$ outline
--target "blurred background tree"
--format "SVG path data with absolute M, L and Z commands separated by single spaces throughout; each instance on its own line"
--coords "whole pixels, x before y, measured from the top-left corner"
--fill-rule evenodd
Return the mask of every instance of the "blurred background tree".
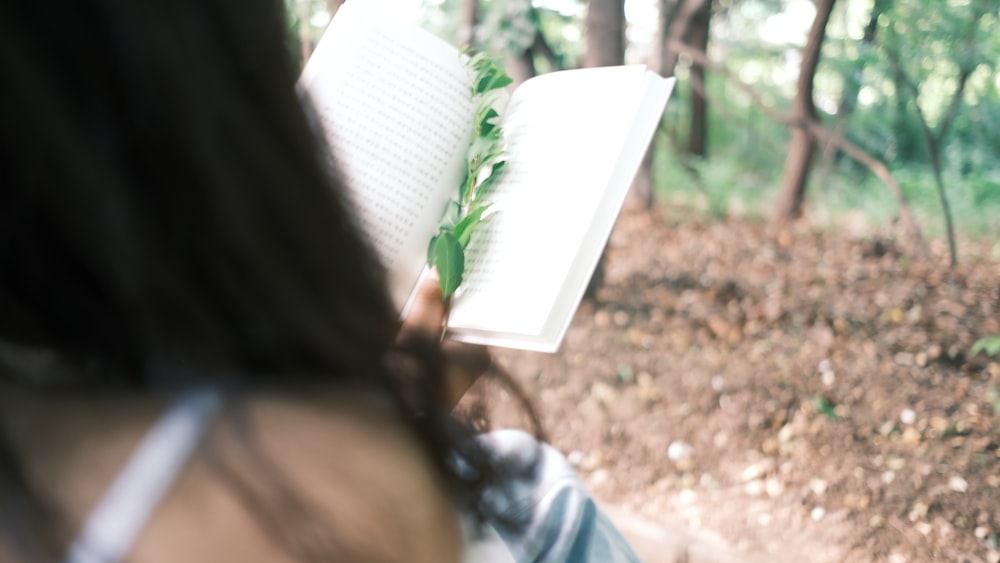
M 646 63 L 664 75 L 677 74 L 679 84 L 637 185 L 638 199 L 649 205 L 659 201 L 667 213 L 754 216 L 763 219 L 799 217 L 833 227 L 885 228 L 899 220 L 912 228 L 899 236 L 945 240 L 955 224 L 961 236 L 1000 240 L 1000 31 L 1000 0 L 516 0 L 382 0 L 395 7 L 386 11 L 405 14 L 449 41 L 502 56 L 511 75 L 521 80 L 539 73 L 587 65 Z M 291 24 L 290 39 L 297 56 L 307 58 L 340 0 L 286 0 Z

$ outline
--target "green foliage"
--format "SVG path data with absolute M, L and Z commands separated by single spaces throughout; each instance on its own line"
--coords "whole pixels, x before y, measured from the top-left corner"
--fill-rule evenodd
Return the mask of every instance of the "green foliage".
M 300 29 L 303 23 L 299 18 L 296 4 L 294 0 L 285 0 L 286 30 L 286 47 L 296 67 L 301 68 L 305 61 L 302 60 L 302 53 L 300 35 Z
M 963 61 L 977 61 L 947 134 L 941 140 L 943 179 L 956 224 L 965 236 L 1000 239 L 1000 85 L 1000 35 L 989 31 L 996 26 L 1000 0 L 986 1 L 993 11 L 976 20 L 971 13 L 983 0 L 943 5 L 929 0 L 894 0 L 879 21 L 876 38 L 890 37 L 903 53 L 902 60 L 919 85 L 921 105 L 932 127 L 940 123 L 955 90 L 957 69 Z M 897 86 L 886 53 L 878 43 L 869 44 L 861 39 L 872 9 L 872 1 L 843 0 L 830 26 L 813 98 L 828 129 L 841 131 L 849 141 L 886 163 L 906 194 L 919 224 L 931 239 L 944 236 L 944 223 L 913 97 Z M 664 149 L 655 156 L 656 193 L 672 205 L 696 209 L 710 216 L 733 214 L 770 217 L 787 150 L 788 129 L 757 108 L 749 97 L 716 74 L 710 73 L 706 82 L 709 101 L 708 158 L 702 161 L 683 156 L 690 111 L 690 92 L 684 85 L 688 71 L 683 61 L 677 71 L 680 83 L 667 109 Z M 789 53 L 800 48 L 773 42 L 755 32 L 781 11 L 781 6 L 755 1 L 732 4 L 713 15 L 729 32 L 724 36 L 712 36 L 713 46 L 724 54 L 725 66 L 751 86 L 771 108 L 786 112 L 796 73 L 785 64 Z M 818 145 L 807 195 L 806 215 L 814 221 L 837 226 L 848 212 L 853 220 L 863 217 L 868 228 L 890 224 L 898 215 L 898 202 L 887 188 L 865 168 L 840 153 L 829 159 L 822 144 Z M 971 48 L 959 37 L 970 37 Z M 970 36 L 969 25 L 978 25 Z
M 814 397 L 813 398 L 812 403 L 817 412 L 834 421 L 840 420 L 840 416 L 836 411 L 836 405 L 831 400 L 824 396 L 819 395 Z
M 311 51 L 318 42 L 330 18 L 329 6 L 325 0 L 284 0 L 285 15 L 287 27 L 287 48 L 298 69 L 306 63 L 303 59 L 304 51 Z M 309 46 L 304 49 L 303 45 L 304 40 Z
M 701 159 L 684 155 L 682 134 L 689 128 L 690 91 L 679 87 L 667 107 L 664 123 L 656 141 L 661 149 L 654 154 L 654 177 L 657 181 L 656 195 L 670 205 L 686 209 L 694 209 L 712 218 L 732 214 L 756 217 L 769 215 L 770 202 L 780 178 L 788 135 L 784 127 L 775 123 L 756 107 L 747 103 L 717 76 L 709 74 L 705 79 L 710 99 L 720 103 L 712 106 L 708 122 L 709 158 Z
M 475 227 L 482 222 L 484 212 L 489 208 L 488 204 L 474 207 L 463 219 L 456 224 L 454 231 L 454 235 L 460 243 L 464 250 L 471 241 L 471 237 Z
M 865 170 L 844 158 L 828 172 L 818 169 L 813 178 L 814 187 L 809 196 L 809 206 L 815 215 L 821 213 L 834 218 L 853 211 L 860 211 L 871 225 L 888 225 L 898 214 L 898 202 L 885 186 Z M 1000 175 L 992 169 L 975 170 L 965 176 L 951 165 L 944 170 L 944 178 L 954 217 L 959 228 L 966 236 L 998 238 L 1000 234 Z M 943 237 L 944 225 L 930 167 L 927 163 L 900 163 L 892 165 L 892 173 L 905 193 L 917 219 L 927 235 L 933 238 Z
M 476 78 L 473 83 L 472 96 L 485 96 L 493 91 L 510 85 L 513 81 L 493 59 L 483 53 L 478 53 L 469 59 L 468 65 L 475 73 Z M 477 118 L 481 120 L 480 126 L 482 134 L 488 134 L 493 131 L 494 127 L 486 127 L 487 121 L 491 121 L 497 117 L 496 111 L 489 105 L 477 106 Z
M 519 56 L 532 46 L 538 33 L 543 34 L 547 43 L 552 49 L 552 62 L 545 56 L 536 56 L 534 61 L 538 72 L 577 67 L 585 45 L 581 34 L 583 6 L 582 0 L 577 5 L 578 9 L 569 13 L 538 5 L 528 0 L 479 0 L 477 6 L 477 24 L 473 35 L 472 46 L 474 50 L 486 52 L 498 57 L 510 55 Z M 423 12 L 423 25 L 441 37 L 457 42 L 460 15 L 463 11 L 464 0 L 436 0 L 426 3 Z M 560 10 L 570 8 L 571 4 L 560 4 Z
M 828 129 L 840 129 L 847 139 L 887 164 L 908 197 L 918 222 L 930 238 L 944 236 L 941 208 L 915 108 L 919 105 L 933 129 L 947 112 L 960 68 L 973 68 L 949 131 L 940 141 L 945 186 L 957 227 L 967 236 L 1000 239 L 1000 73 L 1000 0 L 941 1 L 937 0 L 877 0 L 885 9 L 877 23 L 874 43 L 861 38 L 875 4 L 874 0 L 839 0 L 829 27 L 813 96 Z M 689 62 L 683 57 L 677 69 L 679 84 L 669 105 L 655 163 L 656 193 L 670 204 L 716 216 L 733 213 L 768 218 L 781 176 L 788 139 L 788 129 L 757 108 L 748 96 L 711 71 L 706 81 L 709 97 L 709 158 L 700 160 L 683 156 L 690 113 Z M 780 20 L 795 13 L 797 3 L 786 0 L 742 0 L 714 3 L 710 55 L 751 86 L 772 109 L 786 112 L 795 88 L 797 54 L 810 24 L 807 18 Z M 583 3 L 560 5 L 558 10 L 520 0 L 480 0 L 475 46 L 496 56 L 517 55 L 540 29 L 554 52 L 559 66 L 573 67 L 584 47 Z M 828 161 L 819 146 L 807 194 L 806 216 L 835 226 L 846 212 L 876 227 L 894 221 L 899 207 L 891 192 L 867 170 L 841 154 Z M 312 16 L 327 10 L 324 0 L 285 0 L 290 23 L 289 48 L 296 57 L 301 56 L 300 25 L 310 26 L 307 34 L 317 37 L 323 29 L 311 26 Z M 422 9 L 423 25 L 444 38 L 455 37 L 462 0 L 433 0 Z M 895 77 L 886 49 L 898 50 L 903 71 L 917 84 L 917 98 Z M 486 193 L 501 170 L 495 165 L 477 190 Z M 629 55 L 636 62 L 642 61 L 643 45 L 630 44 Z M 479 115 L 484 135 L 489 135 L 493 116 Z M 471 181 L 484 179 L 469 174 L 458 199 L 463 199 Z M 550 69 L 538 56 L 538 69 Z
M 503 132 L 499 122 L 499 115 L 493 107 L 497 92 L 511 84 L 512 80 L 495 61 L 482 52 L 467 59 L 467 66 L 473 79 L 470 94 L 475 106 L 475 126 L 473 138 L 466 152 L 466 174 L 458 187 L 457 199 L 451 201 L 440 224 L 438 233 L 429 242 L 427 256 L 429 265 L 437 268 L 443 297 L 447 300 L 462 282 L 465 269 L 465 250 L 471 241 L 475 231 L 488 217 L 489 204 L 483 200 L 502 172 L 506 158 L 503 145 Z
M 857 83 L 841 88 L 838 112 L 848 138 L 888 164 L 908 196 L 921 223 L 934 236 L 943 232 L 941 208 L 930 164 L 931 152 L 922 123 L 924 119 L 941 157 L 944 192 L 951 204 L 956 222 L 971 236 L 1000 236 L 1000 176 L 1000 105 L 996 90 L 1000 44 L 992 30 L 997 22 L 998 0 L 972 0 L 968 2 L 943 4 L 926 0 L 879 0 L 875 5 L 883 9 L 878 18 L 872 42 L 858 40 L 835 43 L 827 51 L 827 67 L 835 67 L 843 76 L 858 77 Z
M 631 365 L 624 363 L 620 363 L 616 369 L 616 373 L 617 381 L 621 383 L 631 383 L 635 378 L 634 371 Z
M 446 230 L 442 230 L 439 235 L 432 238 L 429 255 L 433 257 L 433 263 L 437 268 L 442 294 L 447 297 L 454 293 L 462 281 L 465 266 L 464 249 L 455 234 Z
M 480 2 L 480 8 L 486 8 L 485 13 L 480 19 L 476 35 L 477 43 L 489 52 L 500 53 L 521 53 L 528 49 L 533 42 L 538 28 L 538 21 L 530 0 L 505 0 L 494 2 Z
M 990 356 L 996 356 L 1000 355 L 1000 334 L 980 339 L 974 343 L 970 351 L 971 355 L 975 355 L 982 352 Z M 990 387 L 989 400 L 992 406 L 995 416 L 1000 417 L 1000 392 L 996 386 Z M 1000 422 L 997 422 L 997 428 L 1000 429 Z
M 1000 355 L 1000 335 L 995 335 L 990 337 L 985 337 L 977 341 L 971 348 L 971 354 L 974 355 L 983 352 L 990 356 L 995 356 Z

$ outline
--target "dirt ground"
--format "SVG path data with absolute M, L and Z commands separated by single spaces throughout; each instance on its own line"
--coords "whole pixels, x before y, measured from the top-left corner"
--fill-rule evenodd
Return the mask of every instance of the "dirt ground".
M 911 250 L 887 234 L 852 235 L 800 226 L 784 230 L 741 220 L 669 222 L 662 212 L 625 211 L 608 247 L 606 285 L 579 309 L 560 352 L 553 355 L 508 351 L 495 353 L 533 399 L 551 441 L 571 458 L 597 497 L 655 521 L 720 537 L 751 561 L 1000 562 L 1000 359 L 968 354 L 973 343 L 982 336 L 1000 333 L 1000 263 L 991 258 L 988 244 L 965 243 L 959 267 L 949 270 L 941 254 L 930 260 L 915 259 Z M 471 395 L 485 396 L 493 406 L 493 426 L 522 425 L 510 394 L 493 384 L 480 383 Z

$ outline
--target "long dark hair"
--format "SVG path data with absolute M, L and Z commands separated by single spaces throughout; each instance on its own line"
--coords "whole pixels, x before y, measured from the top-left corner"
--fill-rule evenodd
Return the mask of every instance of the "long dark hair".
M 8 349 L 53 351 L 76 378 L 59 384 L 89 390 L 110 387 L 141 390 L 218 380 L 262 385 L 339 382 L 366 387 L 388 397 L 459 499 L 472 504 L 491 473 L 487 462 L 435 392 L 442 370 L 437 345 L 417 339 L 402 348 L 394 340 L 396 313 L 387 294 L 384 274 L 359 231 L 328 158 L 294 89 L 298 71 L 287 52 L 283 5 L 277 0 L 172 0 L 152 3 L 129 0 L 78 0 L 67 2 L 3 2 L 0 7 L 0 339 Z M 43 507 L 26 483 L 11 449 L 0 446 L 0 537 L 38 554 L 29 536 L 41 538 L 45 533 L 29 524 Z M 455 454 L 466 459 L 466 471 L 455 471 Z M 386 361 L 403 353 L 415 361 Z

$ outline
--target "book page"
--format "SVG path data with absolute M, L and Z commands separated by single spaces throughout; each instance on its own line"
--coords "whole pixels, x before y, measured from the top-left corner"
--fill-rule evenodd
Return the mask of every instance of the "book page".
M 647 80 L 644 66 L 574 70 L 543 75 L 524 83 L 513 95 L 504 120 L 510 162 L 493 196 L 495 212 L 470 244 L 467 260 L 467 279 L 457 295 L 449 323 L 454 330 L 498 332 L 540 336 L 545 330 L 555 304 L 560 301 L 566 280 L 574 268 L 584 240 L 594 239 L 587 234 L 609 187 L 641 106 Z M 620 188 L 622 199 L 632 177 L 628 177 Z M 606 233 L 595 243 L 603 247 Z M 600 247 L 589 251 L 600 254 Z
M 465 170 L 465 151 L 472 137 L 473 117 L 469 76 L 458 50 L 425 31 L 403 22 L 395 22 L 386 14 L 375 14 L 362 3 L 348 2 L 341 7 L 302 74 L 300 85 L 312 100 L 332 150 L 334 166 L 345 180 L 353 204 L 359 211 L 359 222 L 368 235 L 389 273 L 390 291 L 400 311 L 426 263 L 426 248 L 437 227 L 449 199 L 456 195 Z

